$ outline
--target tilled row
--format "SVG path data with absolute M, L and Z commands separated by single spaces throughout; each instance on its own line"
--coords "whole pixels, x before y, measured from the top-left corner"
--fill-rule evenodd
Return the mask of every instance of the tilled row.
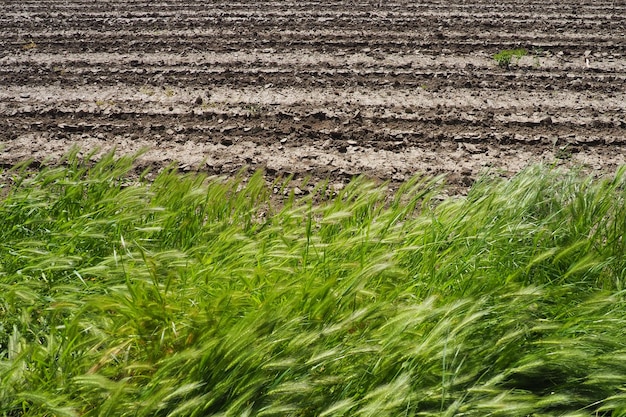
M 471 68 L 405 69 L 389 66 L 355 69 L 340 67 L 320 69 L 312 65 L 296 67 L 291 65 L 277 66 L 270 65 L 246 67 L 235 64 L 215 65 L 190 69 L 186 66 L 162 67 L 154 66 L 126 67 L 96 66 L 80 64 L 69 64 L 24 65 L 7 66 L 0 68 L 0 77 L 11 80 L 12 85 L 31 86 L 57 84 L 67 87 L 98 84 L 108 86 L 120 85 L 161 87 L 174 86 L 193 86 L 208 88 L 228 86 L 236 88 L 253 86 L 314 88 L 321 86 L 332 88 L 362 87 L 375 89 L 387 86 L 406 88 L 421 88 L 430 92 L 450 88 L 462 88 L 480 90 L 542 90 L 546 91 L 555 90 L 589 91 L 610 94 L 616 91 L 616 85 L 626 84 L 626 71 L 619 73 L 598 68 L 557 73 L 544 70 L 529 70 L 513 72 Z
M 46 34 L 30 28 L 14 28 L 6 27 L 7 31 L 1 34 L 0 47 L 7 53 L 19 53 L 32 49 L 48 53 L 119 52 L 170 53 L 174 51 L 184 54 L 202 51 L 221 52 L 232 52 L 244 50 L 261 50 L 271 48 L 279 52 L 301 49 L 308 51 L 346 52 L 363 50 L 372 51 L 372 55 L 418 51 L 428 51 L 438 54 L 475 54 L 483 50 L 493 54 L 501 50 L 522 47 L 542 54 L 548 52 L 579 56 L 588 51 L 604 54 L 611 59 L 624 57 L 626 53 L 626 35 L 620 33 L 621 28 L 614 28 L 612 37 L 602 37 L 581 33 L 575 37 L 546 35 L 553 29 L 545 28 L 543 34 L 522 32 L 514 33 L 488 32 L 489 37 L 482 33 L 475 36 L 461 33 L 446 34 L 433 28 L 427 32 L 415 32 L 410 36 L 386 37 L 384 32 L 369 34 L 359 33 L 355 35 L 351 33 L 322 36 L 307 33 L 307 28 L 299 28 L 301 35 L 282 34 L 274 27 L 265 33 L 241 31 L 234 38 L 227 29 L 224 34 L 207 34 L 197 33 L 189 37 L 182 36 L 177 33 L 159 33 L 164 29 L 153 29 L 151 33 L 145 33 L 143 28 L 137 30 L 136 34 L 118 34 L 114 36 L 92 35 L 75 32 L 59 35 Z M 461 27 L 449 29 L 458 33 Z M 102 31 L 110 32 L 112 28 L 108 27 Z M 298 31 L 294 26 L 291 31 Z M 467 25 L 473 24 L 468 20 Z
M 423 110 L 416 114 L 413 108 L 393 108 L 365 106 L 350 106 L 337 111 L 326 111 L 301 105 L 295 106 L 230 106 L 219 109 L 199 104 L 182 111 L 180 106 L 170 112 L 140 103 L 124 103 L 125 109 L 105 103 L 100 104 L 68 103 L 62 108 L 54 106 L 26 106 L 2 109 L 3 116 L 0 120 L 0 140 L 11 140 L 28 133 L 36 133 L 50 137 L 66 137 L 72 133 L 92 134 L 110 138 L 129 134 L 135 137 L 148 136 L 165 140 L 207 142 L 231 144 L 242 141 L 269 143 L 287 139 L 308 143 L 331 140 L 339 149 L 345 141 L 356 141 L 363 146 L 386 148 L 448 140 L 476 143 L 524 143 L 548 145 L 567 144 L 573 145 L 582 144 L 591 145 L 615 143 L 626 143 L 626 123 L 623 110 L 604 111 L 601 115 L 585 110 L 567 113 L 548 108 L 541 111 L 522 110 L 512 115 L 508 108 L 479 112 L 472 108 L 444 108 Z M 145 107 L 143 113 L 135 110 Z
M 392 53 L 416 50 L 427 50 L 439 53 L 449 51 L 455 53 L 474 53 L 481 50 L 492 52 L 516 46 L 543 51 L 577 53 L 594 50 L 616 56 L 623 56 L 626 52 L 624 45 L 625 35 L 620 33 L 621 28 L 615 27 L 612 37 L 597 36 L 597 27 L 577 32 L 569 25 L 566 34 L 550 34 L 550 28 L 545 28 L 540 32 L 503 32 L 497 29 L 471 35 L 461 32 L 461 27 L 446 29 L 431 27 L 416 22 L 406 26 L 422 26 L 422 30 L 412 30 L 408 32 L 398 32 L 402 28 L 360 31 L 353 28 L 337 29 L 335 34 L 320 34 L 313 28 L 292 26 L 287 33 L 277 30 L 275 26 L 267 29 L 257 27 L 254 31 L 243 29 L 234 36 L 230 25 L 223 31 L 217 32 L 212 30 L 207 33 L 197 31 L 187 34 L 178 30 L 154 28 L 146 30 L 145 24 L 130 33 L 127 25 L 120 25 L 119 32 L 107 25 L 100 33 L 93 34 L 86 31 L 68 30 L 61 34 L 47 33 L 41 28 L 12 27 L 10 23 L 4 25 L 0 45 L 7 51 L 15 53 L 37 46 L 42 52 L 53 53 L 57 51 L 74 52 L 99 52 L 116 51 L 131 52 L 142 51 L 147 53 L 177 51 L 183 52 L 202 51 L 231 51 L 235 50 L 273 48 L 279 51 L 288 51 L 297 48 L 311 50 L 346 51 L 364 48 L 377 49 Z M 245 26 L 259 24 L 255 22 L 244 22 Z M 209 27 L 214 25 L 204 23 Z

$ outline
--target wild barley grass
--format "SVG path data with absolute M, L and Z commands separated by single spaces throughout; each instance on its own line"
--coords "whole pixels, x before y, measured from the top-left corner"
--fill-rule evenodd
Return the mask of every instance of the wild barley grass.
M 90 166 L 74 151 L 61 167 L 45 167 L 33 172 L 26 166 L 8 173 L 0 209 L 0 413 L 5 416 L 251 416 L 544 415 L 626 415 L 626 306 L 624 299 L 626 209 L 623 170 L 610 180 L 595 180 L 542 168 L 530 169 L 509 181 L 485 180 L 477 183 L 467 197 L 435 202 L 440 179 L 415 178 L 390 197 L 385 188 L 358 178 L 332 199 L 324 183 L 310 195 L 275 205 L 260 172 L 249 179 L 213 179 L 166 170 L 153 180 L 129 180 L 134 158 L 118 158 L 110 154 Z

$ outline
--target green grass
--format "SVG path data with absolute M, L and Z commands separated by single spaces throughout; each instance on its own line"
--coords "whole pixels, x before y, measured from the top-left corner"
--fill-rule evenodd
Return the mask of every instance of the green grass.
M 624 296 L 626 215 L 624 171 L 609 180 L 596 180 L 542 168 L 529 169 L 510 180 L 483 180 L 474 186 L 467 197 L 435 202 L 439 181 L 415 178 L 391 196 L 384 187 L 357 178 L 336 197 L 326 198 L 325 184 L 306 197 L 275 204 L 260 172 L 247 181 L 210 179 L 166 170 L 153 181 L 128 179 L 134 160 L 107 155 L 97 164 L 86 164 L 73 152 L 63 166 L 5 172 L 0 211 L 0 411 L 3 416 L 468 416 L 626 416 L 626 305 Z
M 512 63 L 512 62 L 515 57 L 515 62 L 518 62 L 520 59 L 528 54 L 528 51 L 525 49 L 514 49 L 512 50 L 503 50 L 493 55 L 493 58 L 500 67 L 508 69 Z

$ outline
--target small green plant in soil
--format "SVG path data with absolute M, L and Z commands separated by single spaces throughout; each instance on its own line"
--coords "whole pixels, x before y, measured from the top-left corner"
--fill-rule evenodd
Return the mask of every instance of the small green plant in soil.
M 532 52 L 533 64 L 533 68 L 537 69 L 540 68 L 541 64 L 540 58 L 544 53 L 543 49 L 541 48 L 533 48 Z
M 532 415 L 613 416 L 626 414 L 626 298 L 624 275 L 626 268 L 626 178 L 622 169 L 611 179 L 598 180 L 537 167 L 508 180 L 479 179 L 466 197 L 439 201 L 440 179 L 413 178 L 395 193 L 359 177 L 331 198 L 325 181 L 305 196 L 276 202 L 271 190 L 289 183 L 266 184 L 261 172 L 249 178 L 218 179 L 166 170 L 150 181 L 133 172 L 134 158 L 106 156 L 96 163 L 74 151 L 61 166 L 30 167 L 26 164 L 4 173 L 0 213 L 0 416 L 11 416 L 396 416 L 401 415 L 528 416 Z
M 500 67 L 505 68 L 509 68 L 513 63 L 517 63 L 522 57 L 527 55 L 528 51 L 525 49 L 514 49 L 510 50 L 503 50 L 498 53 L 493 55 L 493 58 Z
M 26 51 L 35 49 L 39 46 L 33 41 L 31 41 L 27 43 L 22 45 L 22 49 Z
M 572 157 L 572 149 L 567 145 L 563 146 L 562 146 L 557 149 L 555 149 L 555 158 L 557 159 L 564 160 L 571 159 Z

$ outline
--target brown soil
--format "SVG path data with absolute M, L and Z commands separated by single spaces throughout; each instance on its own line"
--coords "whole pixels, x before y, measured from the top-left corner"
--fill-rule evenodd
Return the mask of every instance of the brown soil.
M 26 158 L 56 160 L 71 147 L 113 149 L 126 153 L 148 147 L 139 164 L 161 166 L 177 161 L 182 169 L 231 174 L 245 166 L 265 169 L 269 178 L 286 174 L 344 182 L 358 173 L 397 183 L 416 173 L 448 174 L 449 182 L 462 193 L 482 171 L 508 176 L 532 163 L 578 166 L 598 174 L 610 173 L 626 162 L 626 3 L 609 0 L 487 1 L 435 0 L 423 2 L 349 1 L 308 2 L 274 1 L 209 2 L 197 0 L 158 2 L 119 0 L 96 2 L 84 0 L 11 0 L 0 2 L 0 164 L 8 166 Z M 491 57 L 500 50 L 524 47 L 530 53 L 508 68 L 500 68 Z

